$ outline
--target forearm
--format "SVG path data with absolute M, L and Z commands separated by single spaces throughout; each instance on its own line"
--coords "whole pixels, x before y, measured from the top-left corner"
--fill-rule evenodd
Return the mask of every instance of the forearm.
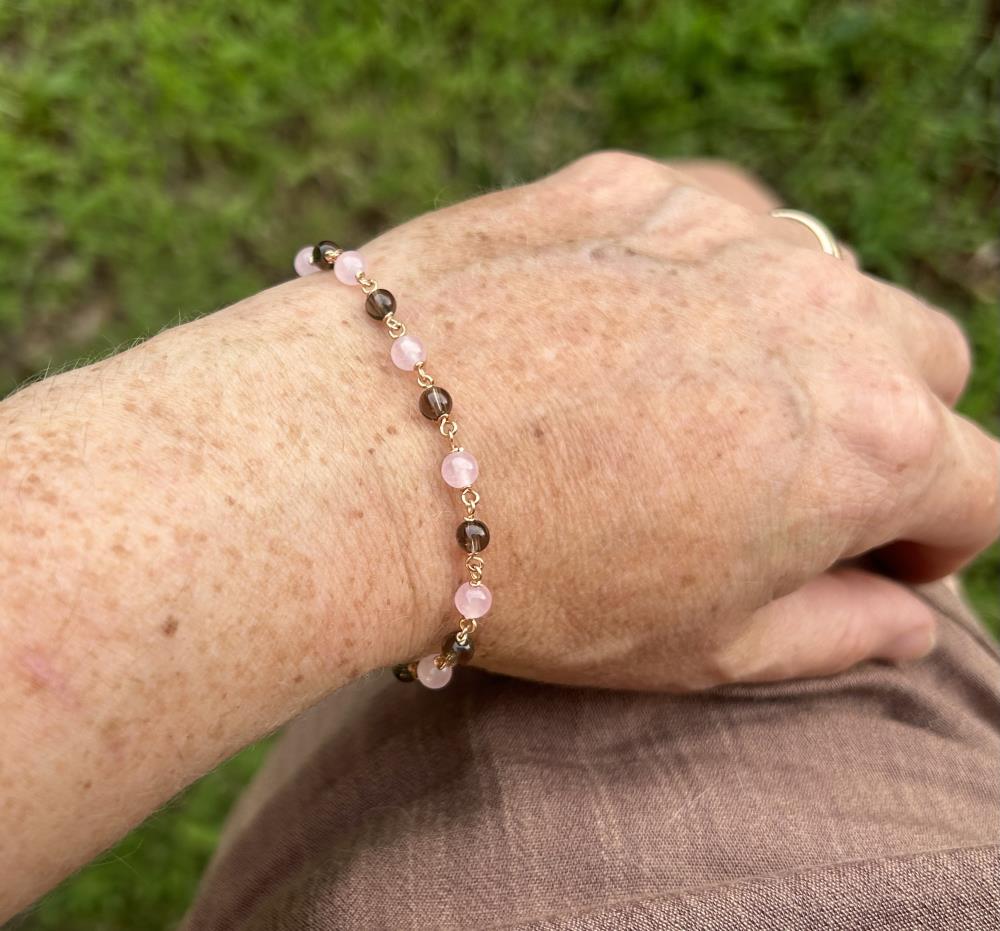
M 404 586 L 390 584 L 396 531 L 404 537 L 415 457 L 435 455 L 420 448 L 423 431 L 396 430 L 391 372 L 372 364 L 371 340 L 348 296 L 321 283 L 296 282 L 159 336 L 130 352 L 30 387 L 0 405 L 0 499 L 4 529 L 0 542 L 0 740 L 2 816 L 0 913 L 23 905 L 222 759 L 354 676 L 409 654 L 425 634 L 413 621 L 445 606 L 426 602 L 433 590 L 448 598 L 445 578 Z

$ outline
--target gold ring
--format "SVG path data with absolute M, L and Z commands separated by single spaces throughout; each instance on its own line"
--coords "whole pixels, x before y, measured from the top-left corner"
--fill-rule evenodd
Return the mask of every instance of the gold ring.
M 769 215 L 775 218 L 792 220 L 801 224 L 811 231 L 819 242 L 823 252 L 836 258 L 842 258 L 841 250 L 835 238 L 826 225 L 811 215 L 802 211 L 781 208 L 771 210 Z

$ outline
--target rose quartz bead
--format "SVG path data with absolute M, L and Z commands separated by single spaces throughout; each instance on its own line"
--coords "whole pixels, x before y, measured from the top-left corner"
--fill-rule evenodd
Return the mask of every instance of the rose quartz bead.
M 421 341 L 415 337 L 408 335 L 404 335 L 394 340 L 390 352 L 391 360 L 396 367 L 406 371 L 411 371 L 426 360 L 426 352 Z
M 344 251 L 334 262 L 334 273 L 338 280 L 347 285 L 358 285 L 357 274 L 365 271 L 365 263 L 361 254 L 355 251 Z
M 452 677 L 452 668 L 447 666 L 439 669 L 435 662 L 438 654 L 431 654 L 421 659 L 417 665 L 417 679 L 425 686 L 431 689 L 438 689 L 447 685 Z
M 310 245 L 302 247 L 296 254 L 293 263 L 296 274 L 301 277 L 320 271 L 311 261 L 313 253 L 314 247 Z
M 447 484 L 455 488 L 465 488 L 473 485 L 478 476 L 478 464 L 474 456 L 463 450 L 451 452 L 444 457 L 441 467 L 441 474 Z
M 454 603 L 462 618 L 475 619 L 481 618 L 489 612 L 492 604 L 492 595 L 489 589 L 483 584 L 475 585 L 466 582 L 459 587 L 455 594 Z

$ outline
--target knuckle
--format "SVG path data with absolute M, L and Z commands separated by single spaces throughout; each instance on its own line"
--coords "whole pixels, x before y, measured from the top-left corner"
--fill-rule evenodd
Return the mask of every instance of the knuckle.
M 623 150 L 612 150 L 595 151 L 576 159 L 557 172 L 553 177 L 557 181 L 587 188 L 597 186 L 602 188 L 612 185 L 627 183 L 632 186 L 647 180 L 661 180 L 681 177 L 677 171 L 653 159 Z
M 804 302 L 812 309 L 821 310 L 862 304 L 865 299 L 864 293 L 866 281 L 850 264 L 833 258 L 817 250 L 791 247 L 785 254 L 782 264 L 786 284 L 795 291 L 800 304 Z
M 867 382 L 863 379 L 851 386 L 851 405 L 848 425 L 854 449 L 882 471 L 900 473 L 914 469 L 922 469 L 932 460 L 938 447 L 943 427 L 940 406 L 921 379 L 906 371 L 889 371 L 872 375 Z
M 957 393 L 961 392 L 971 375 L 973 362 L 971 345 L 965 332 L 958 322 L 948 315 L 935 311 L 939 320 L 944 334 L 943 345 L 943 350 L 949 354 L 956 375 L 957 387 Z

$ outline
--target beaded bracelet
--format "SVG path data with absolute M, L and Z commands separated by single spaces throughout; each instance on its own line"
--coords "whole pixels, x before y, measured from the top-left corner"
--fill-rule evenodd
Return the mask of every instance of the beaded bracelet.
M 419 410 L 424 417 L 437 422 L 440 434 L 449 442 L 450 450 L 442 460 L 441 475 L 448 485 L 461 491 L 460 499 L 467 512 L 456 533 L 459 546 L 467 553 L 464 563 L 470 578 L 455 591 L 454 603 L 461 616 L 457 631 L 446 638 L 439 653 L 395 666 L 392 673 L 402 682 L 419 681 L 428 688 L 437 689 L 449 684 L 454 666 L 469 663 L 474 653 L 473 636 L 482 617 L 490 610 L 493 595 L 483 582 L 484 560 L 479 554 L 489 545 L 490 535 L 487 525 L 476 517 L 480 496 L 473 486 L 478 476 L 478 462 L 455 441 L 459 424 L 451 417 L 452 398 L 446 390 L 435 385 L 433 377 L 425 370 L 426 352 L 420 340 L 407 333 L 405 325 L 396 315 L 396 300 L 392 293 L 379 287 L 374 279 L 367 276 L 363 257 L 357 251 L 346 251 L 329 240 L 303 247 L 294 257 L 294 270 L 300 277 L 332 269 L 336 278 L 345 285 L 359 285 L 366 296 L 365 308 L 369 316 L 384 323 L 393 342 L 390 351 L 392 363 L 404 371 L 415 371 L 417 383 L 423 390 L 419 399 Z

